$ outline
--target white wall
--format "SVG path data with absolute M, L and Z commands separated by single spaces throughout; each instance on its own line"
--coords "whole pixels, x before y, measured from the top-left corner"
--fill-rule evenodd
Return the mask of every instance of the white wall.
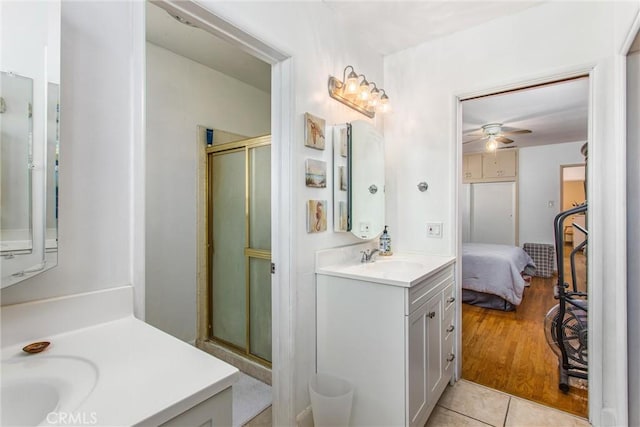
M 308 112 L 326 119 L 327 125 L 365 118 L 361 114 L 349 109 L 328 96 L 327 90 L 328 75 L 342 76 L 343 68 L 350 64 L 361 73 L 365 73 L 369 81 L 382 82 L 382 58 L 364 47 L 357 45 L 329 7 L 321 2 L 219 2 L 209 0 L 199 2 L 238 27 L 291 57 L 293 62 L 294 106 L 293 111 L 288 112 L 294 137 L 292 151 L 292 188 L 284 189 L 284 195 L 290 194 L 293 205 L 291 214 L 294 221 L 290 224 L 281 224 L 290 228 L 293 244 L 291 251 L 292 285 L 291 306 L 286 308 L 294 317 L 294 346 L 292 355 L 295 365 L 295 375 L 292 393 L 295 397 L 294 410 L 296 415 L 309 405 L 308 379 L 315 370 L 315 289 L 314 254 L 316 250 L 358 242 L 356 238 L 348 234 L 329 231 L 316 234 L 306 234 L 306 200 L 311 199 L 331 200 L 332 178 L 328 177 L 326 190 L 305 187 L 304 160 L 310 158 L 331 162 L 331 150 L 318 151 L 304 146 L 303 131 L 304 113 Z M 332 214 L 328 214 L 328 224 L 332 223 Z M 381 120 L 377 119 L 373 122 L 380 127 Z M 331 207 L 327 212 L 334 212 Z
M 135 254 L 139 252 L 139 243 L 134 240 L 134 227 L 138 217 L 134 208 L 138 181 L 135 171 L 142 168 L 135 147 L 141 147 L 141 140 L 136 137 L 135 126 L 136 115 L 134 93 L 135 75 L 132 71 L 136 56 L 145 41 L 139 27 L 122 24 L 132 21 L 139 6 L 123 2 L 64 2 L 62 6 L 61 110 L 59 257 L 59 266 L 14 286 L 1 290 L 2 305 L 133 284 L 138 297 L 144 290 L 137 279 L 141 277 Z M 137 303 L 136 311 L 140 316 L 143 312 L 143 307 Z
M 518 182 L 519 186 L 519 241 L 521 246 L 525 243 L 543 243 L 554 244 L 553 219 L 561 210 L 560 190 L 561 186 L 560 165 L 583 163 L 585 159 L 579 151 L 584 142 L 572 142 L 574 143 L 557 144 L 523 148 L 519 150 Z M 553 206 L 549 207 L 549 201 L 553 202 Z
M 619 350 L 626 346 L 626 314 L 624 308 L 626 291 L 624 133 L 621 123 L 623 76 L 619 51 L 639 6 L 637 2 L 548 2 L 514 15 L 497 20 L 385 57 L 385 87 L 393 97 L 394 112 L 385 118 L 385 135 L 387 142 L 387 219 L 396 234 L 396 248 L 400 250 L 421 250 L 434 253 L 453 254 L 458 252 L 456 205 L 461 158 L 456 131 L 458 118 L 457 96 L 494 92 L 502 88 L 582 69 L 594 68 L 592 84 L 594 104 L 590 152 L 593 167 L 589 168 L 590 199 L 598 202 L 590 205 L 593 233 L 591 237 L 592 266 L 590 275 L 593 291 L 590 297 L 594 310 L 590 311 L 590 333 L 602 339 L 602 347 L 590 349 L 590 380 L 603 383 L 598 389 L 590 389 L 591 421 L 596 425 L 625 425 L 627 416 L 626 385 L 626 364 L 620 362 L 623 354 Z M 424 230 L 428 220 L 444 221 L 443 239 L 428 239 Z M 429 182 L 429 191 L 418 195 L 414 186 L 421 180 Z
M 640 123 L 638 119 L 640 115 L 640 51 L 628 56 L 627 69 L 627 132 L 627 214 L 628 228 L 627 232 L 628 268 L 628 299 L 627 304 L 628 310 L 629 338 L 629 402 L 640 402 L 640 367 L 637 362 L 640 357 L 640 313 L 638 309 L 640 305 L 640 263 L 636 262 L 640 259 Z M 640 425 L 640 407 L 636 404 L 629 404 L 629 425 Z
M 146 321 L 155 326 L 185 341 L 192 342 L 196 337 L 196 194 L 198 163 L 197 126 L 202 125 L 248 136 L 264 135 L 270 133 L 270 94 L 264 92 L 156 45 L 147 42 L 146 92 L 147 118 L 146 126 L 147 150 L 146 204 L 147 208 L 146 233 Z

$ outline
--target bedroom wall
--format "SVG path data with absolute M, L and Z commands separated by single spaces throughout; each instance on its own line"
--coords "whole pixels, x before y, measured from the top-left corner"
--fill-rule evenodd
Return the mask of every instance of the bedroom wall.
M 562 209 L 560 195 L 561 181 L 560 166 L 564 164 L 584 163 L 584 158 L 579 150 L 585 141 L 570 143 L 547 145 L 519 149 L 518 181 L 519 201 L 518 205 L 519 217 L 519 240 L 521 245 L 525 243 L 554 243 L 553 226 L 553 219 Z M 551 201 L 552 206 L 548 206 Z
M 197 125 L 202 125 L 248 136 L 257 136 L 270 133 L 270 94 L 257 89 L 212 69 L 151 43 L 146 42 L 146 102 L 147 108 L 146 125 L 147 147 L 146 204 L 147 208 L 146 227 L 146 321 L 155 326 L 187 342 L 193 342 L 196 337 L 196 195 L 198 164 Z
M 395 249 L 400 250 L 415 250 L 438 254 L 459 254 L 458 182 L 462 160 L 458 144 L 457 124 L 459 119 L 458 97 L 484 94 L 530 82 L 565 76 L 570 72 L 593 69 L 592 96 L 594 103 L 592 127 L 594 165 L 589 171 L 590 185 L 598 202 L 591 204 L 593 224 L 599 231 L 593 235 L 593 265 L 589 272 L 593 281 L 594 318 L 590 325 L 590 332 L 599 339 L 600 345 L 590 348 L 590 353 L 598 362 L 590 371 L 590 381 L 602 384 L 590 391 L 591 421 L 594 425 L 627 425 L 627 370 L 624 353 L 618 349 L 626 347 L 626 249 L 625 170 L 619 167 L 625 160 L 623 119 L 624 79 L 620 50 L 640 6 L 637 2 L 545 2 L 540 5 L 385 57 L 385 88 L 393 97 L 393 112 L 385 117 L 387 200 L 387 222 L 395 232 Z M 428 221 L 443 221 L 443 238 L 427 238 L 425 228 Z M 415 185 L 422 180 L 429 182 L 429 191 L 418 194 Z

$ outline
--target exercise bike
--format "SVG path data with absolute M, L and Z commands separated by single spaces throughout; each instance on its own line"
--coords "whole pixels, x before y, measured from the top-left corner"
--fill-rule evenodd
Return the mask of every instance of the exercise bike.
M 587 292 L 578 291 L 576 272 L 575 257 L 578 252 L 587 250 L 588 232 L 586 228 L 574 223 L 572 225 L 577 231 L 584 234 L 584 240 L 572 250 L 569 257 L 571 276 L 571 285 L 565 281 L 564 236 L 564 221 L 577 214 L 586 213 L 587 209 L 587 203 L 560 213 L 554 218 L 554 232 L 558 277 L 553 296 L 558 300 L 558 304 L 551 309 L 545 317 L 545 330 L 548 343 L 558 357 L 559 377 L 559 389 L 565 392 L 569 392 L 569 377 L 588 379 L 588 305 Z

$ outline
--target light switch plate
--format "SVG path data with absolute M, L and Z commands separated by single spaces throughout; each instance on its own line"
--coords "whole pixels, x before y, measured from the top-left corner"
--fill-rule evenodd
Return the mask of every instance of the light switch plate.
M 431 223 L 427 223 L 427 237 L 442 238 L 443 230 L 443 223 L 441 222 L 429 222 Z

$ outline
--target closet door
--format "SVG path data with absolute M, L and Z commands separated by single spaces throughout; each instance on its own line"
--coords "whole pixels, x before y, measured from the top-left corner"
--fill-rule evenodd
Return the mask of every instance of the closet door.
M 465 243 L 471 242 L 471 189 L 473 184 L 463 184 L 462 187 L 461 202 L 460 206 L 462 219 L 462 242 Z
M 516 205 L 516 182 L 498 182 L 496 183 L 475 183 L 471 185 L 471 241 L 475 243 L 486 243 L 516 245 Z

